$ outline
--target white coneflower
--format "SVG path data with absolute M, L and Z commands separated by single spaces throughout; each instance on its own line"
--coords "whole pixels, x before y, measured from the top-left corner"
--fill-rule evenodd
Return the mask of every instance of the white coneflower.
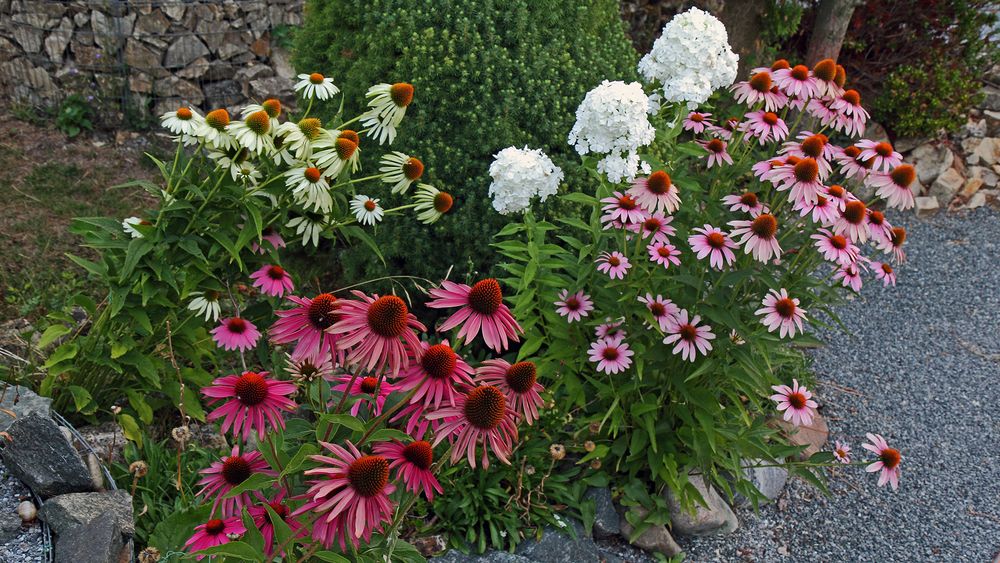
M 286 122 L 279 127 L 275 134 L 283 137 L 283 145 L 300 160 L 308 160 L 311 156 L 314 143 L 324 138 L 328 134 L 322 127 L 322 122 L 316 118 L 305 118 L 296 123 Z
M 392 184 L 391 193 L 406 192 L 414 181 L 420 179 L 424 170 L 424 166 L 421 160 L 397 151 L 386 154 L 381 160 L 379 170 L 383 175 L 382 182 Z
M 405 116 L 406 109 L 413 99 L 414 89 L 411 84 L 401 82 L 390 85 L 383 83 L 372 86 L 365 95 L 370 99 L 368 103 L 369 109 L 362 117 L 362 123 L 369 131 L 369 137 L 378 138 L 380 144 L 392 143 L 396 135 L 396 128 Z
M 241 164 L 230 167 L 232 180 L 248 185 L 255 186 L 262 177 L 261 172 L 250 162 L 244 162 Z
M 217 109 L 208 113 L 195 129 L 195 136 L 201 138 L 207 144 L 217 149 L 226 150 L 233 147 L 236 143 L 228 131 L 230 124 L 230 117 L 228 112 L 224 109 Z
M 278 120 L 282 110 L 282 106 L 280 101 L 271 97 L 260 104 L 253 103 L 246 106 L 241 110 L 241 116 L 244 120 L 250 115 L 259 111 L 263 111 L 269 115 L 271 130 L 276 130 L 280 124 Z
M 298 74 L 299 81 L 294 86 L 295 91 L 301 94 L 303 98 L 308 99 L 315 98 L 321 100 L 326 100 L 331 98 L 339 92 L 339 88 L 333 84 L 333 79 L 325 77 L 321 73 Z
M 137 225 L 142 225 L 147 226 L 152 224 L 138 217 L 132 216 L 123 220 L 122 225 L 124 232 L 128 234 L 133 238 L 142 238 L 144 235 L 133 226 Z
M 507 147 L 494 155 L 494 162 L 490 165 L 489 172 L 493 180 L 488 192 L 493 199 L 493 208 L 503 215 L 524 211 L 530 206 L 532 198 L 538 197 L 540 201 L 545 201 L 547 197 L 556 193 L 563 178 L 563 171 L 551 161 L 549 157 L 539 149 Z
M 291 219 L 285 226 L 295 230 L 296 235 L 302 235 L 301 243 L 304 247 L 311 239 L 313 246 L 318 246 L 319 236 L 325 227 L 325 217 L 317 214 L 307 214 Z
M 438 220 L 451 209 L 454 203 L 453 197 L 449 193 L 443 192 L 428 184 L 421 183 L 417 185 L 416 194 L 413 200 L 416 202 L 415 209 L 418 212 L 417 219 L 426 224 L 432 224 Z
M 358 146 L 355 140 L 356 135 L 353 131 L 341 132 L 335 132 L 325 131 L 324 137 L 313 144 L 315 150 L 314 159 L 317 166 L 323 168 L 328 176 L 332 178 L 337 178 L 348 164 L 352 164 L 352 172 L 358 163 Z
M 184 136 L 190 138 L 194 136 L 197 129 L 204 119 L 197 111 L 189 107 L 181 107 L 176 110 L 167 112 L 160 116 L 161 125 L 172 133 Z
M 350 203 L 350 208 L 358 222 L 365 225 L 373 225 L 381 221 L 384 215 L 384 211 L 379 205 L 379 199 L 374 199 L 361 194 L 354 196 Z
M 308 208 L 325 213 L 329 212 L 332 207 L 332 198 L 329 191 L 330 187 L 325 178 L 323 173 L 319 168 L 312 166 L 300 165 L 285 172 L 286 178 L 286 185 L 300 203 Z
M 195 311 L 197 315 L 203 316 L 206 322 L 214 322 L 218 320 L 221 315 L 221 306 L 219 300 L 221 293 L 214 290 L 208 290 L 203 292 L 197 291 L 190 294 L 193 298 L 187 308 L 192 311 Z
M 230 134 L 234 137 L 238 144 L 254 154 L 273 151 L 274 145 L 271 136 L 271 119 L 266 111 L 262 110 L 250 114 L 244 120 L 232 123 L 229 129 Z
M 292 166 L 296 161 L 295 157 L 289 150 L 289 146 L 285 141 L 285 137 L 280 129 L 275 129 L 275 134 L 272 139 L 274 150 L 272 154 L 272 159 L 277 166 Z

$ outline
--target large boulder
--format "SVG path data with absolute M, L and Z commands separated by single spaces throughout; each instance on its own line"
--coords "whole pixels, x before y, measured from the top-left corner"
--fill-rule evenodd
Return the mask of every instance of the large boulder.
M 110 510 L 101 514 L 86 524 L 75 527 L 59 538 L 56 543 L 55 556 L 56 563 L 119 563 L 125 545 L 116 514 Z
M 660 553 L 668 557 L 672 557 L 683 551 L 674 540 L 668 529 L 663 525 L 651 525 L 630 544 L 649 552 Z M 620 522 L 621 535 L 629 541 L 635 529 L 628 521 L 626 517 L 622 516 Z M 636 518 L 644 518 L 648 511 L 640 506 L 632 509 Z
M 585 494 L 584 499 L 595 501 L 595 518 L 592 532 L 594 537 L 599 538 L 606 538 L 620 535 L 622 531 L 619 522 L 620 518 L 613 501 L 609 488 L 589 488 Z
M 30 415 L 38 415 L 45 418 L 51 418 L 51 398 L 41 397 L 25 387 L 0 383 L 0 431 L 6 431 L 16 419 L 24 418 Z M 15 417 L 10 417 L 12 412 Z
M 706 483 L 701 475 L 693 474 L 689 476 L 689 481 L 699 492 L 706 504 L 697 504 L 693 514 L 684 509 L 676 495 L 668 488 L 665 494 L 671 517 L 671 530 L 674 534 L 699 536 L 710 535 L 726 535 L 738 529 L 738 520 L 732 510 L 725 502 L 715 489 Z
M 570 520 L 566 527 L 572 526 L 575 533 L 575 540 L 569 533 L 568 529 L 558 530 L 550 525 L 545 528 L 540 539 L 527 539 L 518 546 L 515 553 L 530 560 L 542 563 L 576 563 L 601 560 L 601 554 L 596 544 L 585 536 L 582 524 L 574 520 Z
M 10 473 L 19 479 L 36 494 L 44 499 L 63 494 L 78 492 L 90 492 L 94 490 L 94 484 L 87 467 L 77 452 L 51 418 L 33 414 L 15 421 L 7 430 L 9 438 L 0 452 L 0 458 Z
M 56 496 L 45 502 L 39 513 L 40 518 L 47 523 L 57 535 L 62 535 L 78 526 L 85 525 L 108 511 L 115 516 L 117 525 L 126 539 L 134 534 L 132 498 L 126 491 L 117 490 L 103 493 L 73 493 Z

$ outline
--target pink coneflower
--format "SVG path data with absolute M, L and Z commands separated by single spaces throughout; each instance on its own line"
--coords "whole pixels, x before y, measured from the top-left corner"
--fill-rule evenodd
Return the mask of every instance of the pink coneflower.
M 833 226 L 835 232 L 848 236 L 853 242 L 862 243 L 868 240 L 869 234 L 867 215 L 867 208 L 865 204 L 859 200 L 854 200 L 846 203 L 845 207 L 840 216 Z
M 867 111 L 861 106 L 859 93 L 855 90 L 848 90 L 835 98 L 831 104 L 830 109 L 838 113 L 841 118 L 839 121 L 843 131 L 850 136 L 859 136 L 864 134 L 867 120 L 870 117 Z
M 768 181 L 773 175 L 777 174 L 779 169 L 787 164 L 786 159 L 780 158 L 771 159 L 760 161 L 751 166 L 751 170 L 755 176 L 762 181 Z
M 793 379 L 793 386 L 781 385 L 771 387 L 776 393 L 769 398 L 777 403 L 776 407 L 779 412 L 784 411 L 783 420 L 791 422 L 794 426 L 810 425 L 818 405 L 812 398 L 812 393 L 808 391 L 806 387 L 798 384 L 797 380 Z
M 673 183 L 669 175 L 664 171 L 656 171 L 645 178 L 639 177 L 633 182 L 632 186 L 627 192 L 641 208 L 651 214 L 661 210 L 667 214 L 675 212 L 680 207 L 680 201 L 678 188 Z
M 810 215 L 813 222 L 821 225 L 828 226 L 833 224 L 840 216 L 840 210 L 837 204 L 833 201 L 821 195 L 817 195 L 816 202 L 796 201 L 792 210 L 799 211 L 800 216 Z
M 905 261 L 905 252 L 902 247 L 906 240 L 907 234 L 905 229 L 901 227 L 892 227 L 889 239 L 879 244 L 879 249 L 886 253 L 893 253 L 897 263 L 901 263 Z
M 474 371 L 454 350 L 446 339 L 440 343 L 432 345 L 426 342 L 421 342 L 421 351 L 416 361 L 403 371 L 401 380 L 398 385 L 399 390 L 407 392 L 417 388 L 415 395 L 410 399 L 411 403 L 422 402 L 424 407 L 440 408 L 443 401 L 452 406 L 456 404 L 457 387 L 470 386 L 474 385 L 472 378 Z
M 735 100 L 748 106 L 753 106 L 762 100 L 766 111 L 774 111 L 781 108 L 784 96 L 774 90 L 770 69 L 759 69 L 753 73 L 749 80 L 735 84 L 730 88 L 734 93 Z
M 423 332 L 427 330 L 409 310 L 405 302 L 395 295 L 377 296 L 367 296 L 362 291 L 352 290 L 357 300 L 340 300 L 337 311 L 339 319 L 328 330 L 339 337 L 337 346 L 348 351 L 347 362 L 358 366 L 365 371 L 381 371 L 388 367 L 392 377 L 396 377 L 401 369 L 409 365 L 409 355 L 417 355 L 420 349 L 420 341 L 415 331 Z
M 811 238 L 816 241 L 815 246 L 825 260 L 834 262 L 841 265 L 850 264 L 854 262 L 858 259 L 859 249 L 846 238 L 842 235 L 833 233 L 827 229 L 822 228 L 815 234 L 811 235 Z
M 890 483 L 893 489 L 897 491 L 900 475 L 900 471 L 899 467 L 902 457 L 898 450 L 890 447 L 887 442 L 882 436 L 877 434 L 867 433 L 866 436 L 871 443 L 866 443 L 861 446 L 879 456 L 877 461 L 865 467 L 867 472 L 871 472 L 880 471 L 878 486 L 884 486 L 886 482 Z
M 882 244 L 891 239 L 892 233 L 892 226 L 885 218 L 884 214 L 878 210 L 868 209 L 867 220 L 869 233 L 873 241 L 878 244 Z
M 776 85 L 784 92 L 790 96 L 794 96 L 798 99 L 803 101 L 817 95 L 818 83 L 809 68 L 803 65 L 798 65 L 787 69 L 780 69 L 773 72 L 773 78 Z
M 818 161 L 810 157 L 806 157 L 797 162 L 791 169 L 789 175 L 781 179 L 781 183 L 777 188 L 780 192 L 790 188 L 789 201 L 796 202 L 815 203 L 819 195 L 825 189 L 820 180 Z
M 398 411 L 390 420 L 391 423 L 398 423 L 405 424 L 405 432 L 416 439 L 423 439 L 429 427 L 435 434 L 442 421 L 438 420 L 430 421 L 425 416 L 425 412 L 429 409 L 422 403 L 411 400 L 410 403 Z
M 901 210 L 905 210 L 914 207 L 915 199 L 911 186 L 916 178 L 915 168 L 909 164 L 902 164 L 897 166 L 889 173 L 876 173 L 868 178 L 869 185 L 877 188 L 876 195 L 887 200 L 887 205 Z
M 567 289 L 562 289 L 558 296 L 559 300 L 554 303 L 558 307 L 556 311 L 560 316 L 567 317 L 567 322 L 571 323 L 575 321 L 579 321 L 584 317 L 588 316 L 588 313 L 594 309 L 593 303 L 589 296 L 584 294 L 582 290 L 574 294 L 570 295 Z
M 502 359 L 485 360 L 477 370 L 477 380 L 482 384 L 495 386 L 503 392 L 510 408 L 530 425 L 539 418 L 538 409 L 544 404 L 540 394 L 544 389 L 537 381 L 537 367 L 535 363 L 530 361 L 522 361 L 511 364 Z
M 272 343 L 279 344 L 297 343 L 291 355 L 292 360 L 297 362 L 308 359 L 315 365 L 327 358 L 331 358 L 336 349 L 337 337 L 327 330 L 339 319 L 338 307 L 340 301 L 330 293 L 322 293 L 311 299 L 303 297 L 287 296 L 297 306 L 291 309 L 276 311 L 278 318 L 269 329 L 269 336 Z
M 395 477 L 403 482 L 407 491 L 417 494 L 423 493 L 427 501 L 433 501 L 434 492 L 443 493 L 443 489 L 432 471 L 433 459 L 433 448 L 429 442 L 422 440 L 418 440 L 407 444 L 397 441 L 377 443 L 374 447 L 374 452 L 390 461 L 389 469 L 395 471 Z
M 902 164 L 902 155 L 894 150 L 893 146 L 888 142 L 883 141 L 879 142 L 866 139 L 862 139 L 854 145 L 863 150 L 858 157 L 863 161 L 872 160 L 872 170 L 888 172 L 893 168 Z
M 625 255 L 617 251 L 613 251 L 610 253 L 606 252 L 602 252 L 596 261 L 598 271 L 605 273 L 612 279 L 624 279 L 625 275 L 631 266 L 629 261 Z
M 847 202 L 852 200 L 857 199 L 854 195 L 842 186 L 837 184 L 831 184 L 833 185 L 826 186 L 823 195 L 834 203 L 837 209 L 842 212 L 845 208 Z
M 680 265 L 680 259 L 676 257 L 680 255 L 680 251 L 676 249 L 673 245 L 666 243 L 656 242 L 646 247 L 651 261 L 659 265 L 663 265 L 667 269 L 671 264 L 676 265 Z
M 876 261 L 872 261 L 870 265 L 874 274 L 877 279 L 882 281 L 885 287 L 896 285 L 896 275 L 892 267 L 886 263 Z
M 392 519 L 393 505 L 388 496 L 395 491 L 395 486 L 389 482 L 389 461 L 381 455 L 364 455 L 349 441 L 345 441 L 347 447 L 325 442 L 319 443 L 333 455 L 310 455 L 311 460 L 321 463 L 320 467 L 306 470 L 304 475 L 320 477 L 309 482 L 310 487 L 305 494 L 309 501 L 294 512 L 294 516 L 310 512 L 316 512 L 322 514 L 313 524 L 312 537 L 328 548 L 336 538 L 343 548 L 346 540 L 356 547 L 362 537 L 368 542 L 373 532 L 381 530 L 384 523 Z
M 738 243 L 744 247 L 744 252 L 748 254 L 752 253 L 755 259 L 766 263 L 773 257 L 780 257 L 781 251 L 777 238 L 778 223 L 774 216 L 768 213 L 764 213 L 751 220 L 740 220 L 728 222 L 734 229 L 730 232 L 731 237 L 742 236 Z
M 855 262 L 842 265 L 833 275 L 833 280 L 841 280 L 843 287 L 850 287 L 854 292 L 859 292 L 863 283 L 861 275 L 861 262 Z
M 264 539 L 265 553 L 269 556 L 274 552 L 275 526 L 273 518 L 268 512 L 266 506 L 270 508 L 279 519 L 287 526 L 294 536 L 301 537 L 309 534 L 296 519 L 290 518 L 290 509 L 284 502 L 287 492 L 282 488 L 271 500 L 258 496 L 260 503 L 248 508 L 248 513 L 251 517 L 255 525 L 260 531 Z
M 688 240 L 698 259 L 703 259 L 708 256 L 712 267 L 721 270 L 724 266 L 732 264 L 735 260 L 733 250 L 738 246 L 722 230 L 709 224 L 703 225 L 705 226 L 692 229 L 696 234 L 691 235 Z
M 766 210 L 764 205 L 756 193 L 750 191 L 746 191 L 741 194 L 733 194 L 725 196 L 721 199 L 723 203 L 730 206 L 729 210 L 735 212 L 745 212 L 754 215 L 758 215 Z
M 711 140 L 697 142 L 709 153 L 708 157 L 707 167 L 710 168 L 715 164 L 722 166 L 724 162 L 733 165 L 733 160 L 727 151 L 727 143 L 721 139 L 711 139 Z
M 667 334 L 663 341 L 664 344 L 674 344 L 673 354 L 681 354 L 683 360 L 695 361 L 697 353 L 700 351 L 703 356 L 713 349 L 711 342 L 716 337 L 709 326 L 698 326 L 701 316 L 695 315 L 689 320 L 687 311 L 682 308 L 676 316 L 676 321 L 668 327 Z
M 683 120 L 682 125 L 683 129 L 691 131 L 696 134 L 700 134 L 708 127 L 712 125 L 712 121 L 708 118 L 713 114 L 707 113 L 692 112 Z
M 331 389 L 354 397 L 360 397 L 353 405 L 350 411 L 351 416 L 357 416 L 363 404 L 367 404 L 369 412 L 374 416 L 379 416 L 383 410 L 386 398 L 396 390 L 395 386 L 389 383 L 382 378 L 372 376 L 362 377 L 356 377 L 351 374 L 345 374 L 334 380 L 340 383 Z M 330 405 L 337 404 L 332 399 Z
M 589 350 L 589 361 L 597 364 L 596 370 L 609 374 L 615 374 L 626 371 L 632 364 L 631 357 L 635 354 L 625 342 L 623 335 L 600 337 L 596 342 L 592 343 Z
M 746 120 L 741 127 L 752 137 L 758 138 L 760 144 L 763 145 L 769 142 L 781 141 L 787 137 L 789 133 L 788 128 L 784 121 L 776 114 L 770 111 L 757 111 L 746 114 Z
M 246 371 L 240 375 L 230 375 L 215 379 L 211 386 L 202 389 L 202 393 L 213 403 L 224 400 L 224 404 L 210 413 L 207 418 L 211 421 L 222 418 L 221 430 L 226 433 L 231 428 L 234 435 L 241 435 L 246 440 L 255 428 L 259 438 L 263 439 L 266 430 L 285 426 L 281 411 L 295 411 L 296 405 L 288 396 L 296 392 L 296 386 L 290 382 L 270 379 L 267 372 Z
M 734 132 L 738 130 L 740 123 L 740 119 L 733 117 L 731 117 L 722 122 L 721 126 L 712 126 L 709 128 L 711 132 L 720 138 L 726 140 L 731 140 Z
M 275 265 L 266 265 L 261 268 L 250 275 L 250 278 L 254 280 L 253 287 L 259 287 L 264 294 L 277 297 L 281 297 L 286 292 L 290 292 L 294 290 L 294 285 L 292 279 L 289 275 L 281 266 Z
M 224 498 L 228 492 L 248 479 L 255 473 L 261 473 L 272 476 L 277 476 L 276 472 L 271 470 L 259 451 L 255 451 L 245 454 L 240 453 L 239 445 L 233 447 L 230 455 L 211 463 L 209 467 L 199 472 L 205 476 L 197 483 L 203 487 L 198 491 L 198 495 L 206 499 L 213 498 L 213 514 L 220 506 L 222 515 L 236 514 L 242 506 L 248 506 L 253 502 L 248 493 L 243 493 L 230 498 Z
M 796 327 L 799 332 L 804 332 L 803 321 L 806 317 L 805 312 L 799 305 L 801 300 L 789 296 L 786 289 L 782 288 L 780 291 L 771 289 L 762 301 L 763 307 L 755 311 L 755 315 L 762 316 L 761 322 L 771 333 L 779 329 L 779 337 L 783 338 L 787 336 L 791 338 L 796 335 Z
M 651 238 L 653 242 L 658 242 L 665 243 L 669 242 L 669 236 L 675 235 L 676 231 L 670 224 L 674 217 L 667 217 L 661 212 L 658 211 L 646 216 L 644 220 L 640 223 L 631 224 L 626 226 L 627 230 L 640 233 L 642 239 Z
M 829 142 L 829 138 L 825 134 L 803 131 L 797 135 L 798 142 L 792 141 L 784 143 L 779 153 L 803 159 L 812 159 L 816 161 L 819 177 L 825 180 L 833 170 L 830 163 L 837 155 L 837 148 Z
M 660 294 L 653 297 L 651 293 L 648 293 L 644 296 L 638 296 L 638 301 L 644 304 L 656 322 L 661 331 L 666 331 L 669 325 L 675 322 L 677 315 L 681 309 L 670 300 L 664 299 Z
M 214 340 L 218 346 L 228 351 L 235 350 L 246 351 L 254 348 L 261 335 L 253 323 L 240 317 L 223 318 L 220 322 L 220 325 L 211 331 Z
M 837 67 L 836 62 L 832 59 L 829 58 L 818 61 L 813 67 L 812 72 L 816 80 L 817 88 L 816 87 L 817 96 L 834 96 L 840 93 L 841 89 L 837 82 Z
M 264 228 L 261 234 L 262 240 L 269 243 L 271 248 L 267 248 L 266 245 L 258 245 L 255 241 L 251 245 L 252 252 L 259 254 L 264 254 L 271 249 L 275 250 L 286 247 L 286 243 L 276 229 L 272 225 Z
M 806 111 L 817 119 L 823 126 L 833 128 L 840 131 L 843 127 L 842 116 L 830 107 L 834 100 L 827 98 L 813 98 L 806 104 Z
M 459 340 L 471 341 L 477 336 L 482 328 L 483 339 L 487 346 L 497 352 L 504 352 L 508 347 L 508 340 L 518 342 L 518 333 L 523 331 L 512 315 L 509 309 L 503 302 L 503 295 L 499 284 L 494 278 L 486 278 L 475 283 L 472 287 L 443 280 L 440 288 L 431 289 L 429 293 L 435 299 L 425 305 L 431 308 L 443 308 L 460 307 L 460 309 L 445 321 L 437 330 L 446 331 L 461 324 L 462 326 L 458 334 Z
M 598 339 L 609 338 L 625 338 L 627 335 L 623 327 L 624 321 L 617 321 L 615 322 L 608 322 L 598 325 L 594 331 L 595 335 Z
M 317 361 L 307 358 L 296 361 L 290 355 L 286 355 L 286 372 L 291 380 L 299 384 L 306 385 L 311 383 L 320 379 L 328 379 L 332 377 L 334 373 L 334 367 L 332 360 L 329 356 L 323 356 Z
M 447 407 L 426 415 L 429 420 L 444 419 L 432 445 L 436 446 L 446 439 L 454 438 L 451 453 L 451 463 L 455 463 L 464 456 L 472 468 L 476 468 L 476 454 L 478 446 L 482 444 L 481 466 L 485 469 L 489 467 L 488 453 L 491 449 L 493 453 L 502 463 L 510 465 L 509 458 L 518 435 L 514 412 L 510 409 L 504 394 L 497 386 L 482 385 L 469 390 L 468 394 L 459 396 L 457 403 L 454 407 Z
M 859 180 L 864 180 L 871 172 L 873 160 L 861 158 L 862 149 L 852 145 L 838 150 L 834 158 L 841 166 L 841 173 L 848 179 L 855 178 Z
M 196 552 L 234 541 L 245 533 L 246 529 L 239 516 L 224 519 L 212 519 L 195 527 L 195 533 L 187 541 L 184 546 L 185 550 L 192 552 Z M 206 555 L 198 555 L 194 558 L 202 560 Z
M 645 217 L 645 212 L 639 204 L 636 198 L 629 194 L 616 191 L 612 196 L 601 199 L 601 203 L 606 204 L 601 208 L 606 213 L 601 217 L 601 221 L 607 229 L 609 224 L 617 222 L 627 225 L 631 223 L 640 223 Z
M 849 445 L 836 440 L 835 446 L 832 452 L 836 460 L 843 464 L 850 464 L 850 453 L 851 449 Z

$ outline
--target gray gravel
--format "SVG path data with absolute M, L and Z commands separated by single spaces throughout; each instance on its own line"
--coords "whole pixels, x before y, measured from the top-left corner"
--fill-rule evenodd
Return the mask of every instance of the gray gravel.
M 814 353 L 820 405 L 834 439 L 850 442 L 855 459 L 869 457 L 861 447 L 866 432 L 882 433 L 903 455 L 900 491 L 876 487 L 876 477 L 855 466 L 832 474 L 830 499 L 801 482 L 793 482 L 779 500 L 756 515 L 749 511 L 740 512 L 741 528 L 728 538 L 678 539 L 691 561 L 741 561 L 774 562 L 935 561 L 990 563 L 1000 553 L 1000 217 L 995 210 L 981 209 L 968 213 L 921 220 L 909 215 L 893 218 L 908 229 L 908 263 L 900 268 L 897 288 L 885 288 L 868 278 L 860 296 L 836 311 L 853 335 L 829 332 L 821 335 L 830 345 Z
M 0 539 L 0 562 L 7 563 L 41 563 L 44 559 L 44 547 L 41 523 L 36 520 L 32 525 L 21 527 L 19 531 L 13 533 L 13 537 L 4 542 Z M 0 462 L 0 516 L 6 520 L 20 520 L 16 513 L 17 506 L 22 500 L 31 498 L 30 490 L 22 483 L 7 472 L 5 467 Z

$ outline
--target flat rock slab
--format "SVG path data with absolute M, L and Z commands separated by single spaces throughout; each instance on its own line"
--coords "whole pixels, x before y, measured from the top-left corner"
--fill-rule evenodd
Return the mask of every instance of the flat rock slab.
M 34 414 L 47 418 L 51 416 L 50 406 L 52 402 L 51 398 L 41 397 L 25 387 L 0 383 L 0 431 L 6 431 L 15 420 Z M 10 413 L 14 414 L 13 418 Z
M 36 415 L 29 415 L 14 422 L 7 431 L 10 438 L 0 450 L 0 457 L 10 473 L 19 479 L 36 494 L 45 499 L 62 494 L 94 491 L 94 485 L 88 469 L 81 458 L 52 419 Z
M 132 498 L 126 491 L 117 490 L 100 493 L 70 493 L 50 498 L 42 507 L 39 517 L 48 524 L 55 534 L 61 535 L 78 526 L 85 525 L 106 512 L 112 512 L 116 517 L 117 523 L 124 536 L 131 537 L 134 533 Z
M 55 552 L 55 563 L 118 563 L 124 546 L 121 531 L 118 526 L 117 517 L 113 511 L 104 512 L 86 525 L 75 527 L 57 540 Z
M 712 487 L 708 485 L 700 475 L 689 475 L 689 481 L 698 491 L 708 506 L 696 505 L 694 515 L 684 509 L 680 502 L 668 488 L 665 495 L 671 517 L 671 530 L 674 534 L 699 536 L 704 535 L 723 535 L 731 533 L 738 528 L 738 521 L 732 510 Z
M 829 437 L 829 429 L 826 421 L 818 412 L 813 418 L 811 424 L 796 426 L 789 422 L 781 419 L 775 419 L 775 423 L 784 433 L 788 438 L 790 444 L 798 446 L 806 446 L 805 450 L 800 453 L 799 458 L 804 460 L 823 450 Z

